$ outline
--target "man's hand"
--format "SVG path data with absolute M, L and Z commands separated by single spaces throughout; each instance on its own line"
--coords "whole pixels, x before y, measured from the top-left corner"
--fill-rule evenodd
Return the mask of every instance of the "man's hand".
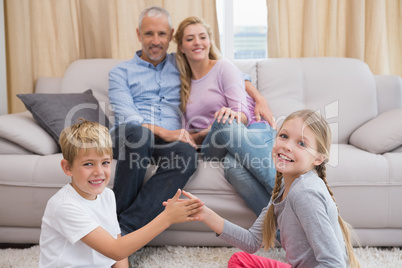
M 154 134 L 162 139 L 167 142 L 172 142 L 179 141 L 183 142 L 188 143 L 197 150 L 197 146 L 193 138 L 188 131 L 184 129 L 174 130 L 169 130 L 155 125 L 147 124 L 143 124 L 142 126 L 147 128 L 153 132 Z
M 197 146 L 192 136 L 187 130 L 183 129 L 178 129 L 180 130 L 172 130 L 174 131 L 168 130 L 164 133 L 166 135 L 160 136 L 160 137 L 167 142 L 181 141 L 182 142 L 188 143 L 197 150 Z

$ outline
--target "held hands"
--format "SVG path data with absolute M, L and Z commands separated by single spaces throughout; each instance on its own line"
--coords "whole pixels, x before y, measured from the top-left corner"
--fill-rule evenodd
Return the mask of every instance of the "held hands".
M 206 214 L 205 216 L 206 210 L 205 212 L 206 207 L 202 201 L 198 198 L 190 193 L 186 191 L 182 190 L 182 194 L 189 199 L 178 199 L 175 201 L 179 202 L 198 201 L 202 203 L 202 206 L 199 207 L 195 213 L 190 215 L 196 221 L 204 221 Z M 166 207 L 169 203 L 173 201 L 173 198 L 163 202 L 163 205 Z M 175 197 L 177 195 L 176 193 Z
M 241 121 L 241 112 L 237 112 L 232 110 L 228 107 L 222 107 L 220 110 L 215 113 L 214 117 L 217 121 L 219 124 L 222 120 L 222 123 L 226 123 L 226 122 L 229 118 L 229 124 L 231 124 L 235 118 L 239 124 Z
M 221 217 L 212 210 L 211 209 L 204 205 L 202 207 L 198 208 L 196 212 L 194 214 L 190 215 L 194 219 L 204 222 L 207 226 L 217 234 L 219 235 L 223 232 L 225 219 Z M 188 192 L 184 191 L 183 190 L 183 195 L 190 199 L 186 200 L 187 199 L 178 199 L 177 202 L 185 202 L 189 200 L 199 200 L 198 198 Z M 166 206 L 171 200 L 166 201 L 168 202 L 164 202 L 162 203 Z
M 199 211 L 201 211 L 204 204 L 201 200 L 195 197 L 187 200 L 179 199 L 182 192 L 179 188 L 178 190 L 173 198 L 167 201 L 163 202 L 165 209 L 163 212 L 167 217 L 170 224 L 186 222 L 193 221 L 197 221 L 201 219 L 197 215 Z M 183 194 L 187 193 L 183 191 Z

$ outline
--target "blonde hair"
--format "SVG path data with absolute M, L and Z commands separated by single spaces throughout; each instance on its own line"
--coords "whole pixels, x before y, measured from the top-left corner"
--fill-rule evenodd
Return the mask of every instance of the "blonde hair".
M 330 153 L 331 137 L 331 132 L 328 124 L 324 118 L 318 113 L 311 110 L 305 109 L 293 113 L 286 118 L 278 131 L 280 133 L 282 126 L 288 121 L 295 118 L 300 118 L 304 121 L 304 125 L 308 127 L 314 135 L 317 145 L 317 152 L 325 157 L 325 160 L 319 165 L 315 167 L 315 169 L 318 175 L 324 182 L 335 204 L 336 204 L 334 196 L 332 191 L 328 185 L 326 177 L 326 164 L 328 161 Z M 265 217 L 263 225 L 263 237 L 264 249 L 268 249 L 275 246 L 275 237 L 277 228 L 275 219 L 274 206 L 271 205 Z M 339 208 L 338 211 L 338 221 L 340 225 L 345 243 L 350 264 L 350 267 L 361 267 L 353 251 L 353 248 L 351 240 L 351 226 L 343 220 L 339 213 Z M 275 200 L 279 195 L 282 184 L 283 175 L 279 172 L 277 172 L 271 200 Z
M 85 152 L 94 147 L 99 155 L 109 154 L 112 158 L 113 151 L 112 146 L 112 142 L 111 137 L 107 128 L 103 126 L 96 122 L 88 121 L 82 118 L 79 118 L 77 123 L 71 126 L 64 128 L 60 135 L 59 140 L 60 145 L 64 159 L 68 161 L 71 166 L 82 148 Z
M 216 60 L 220 59 L 221 55 L 219 50 L 216 46 L 212 37 L 212 32 L 211 28 L 204 20 L 200 18 L 195 16 L 191 16 L 183 20 L 180 24 L 174 36 L 174 40 L 177 44 L 176 61 L 180 72 L 181 88 L 180 94 L 181 98 L 181 103 L 180 107 L 183 113 L 185 112 L 188 99 L 190 94 L 191 86 L 191 82 L 192 72 L 187 59 L 185 55 L 180 51 L 180 47 L 183 43 L 184 31 L 189 25 L 200 24 L 205 28 L 208 34 L 211 44 L 209 55 L 209 59 Z

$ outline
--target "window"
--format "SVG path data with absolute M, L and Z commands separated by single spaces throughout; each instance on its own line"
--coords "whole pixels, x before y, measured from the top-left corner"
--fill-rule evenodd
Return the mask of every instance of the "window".
M 267 58 L 267 15 L 266 0 L 250 0 L 246 1 L 242 0 L 216 0 L 217 8 L 220 37 L 220 45 L 221 51 L 224 57 L 232 59 L 250 59 Z

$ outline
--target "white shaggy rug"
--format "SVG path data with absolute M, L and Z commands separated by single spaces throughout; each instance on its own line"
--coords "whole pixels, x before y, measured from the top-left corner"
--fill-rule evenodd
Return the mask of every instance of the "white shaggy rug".
M 203 267 L 213 268 L 226 267 L 229 259 L 231 255 L 239 250 L 235 248 L 227 247 L 187 247 L 165 246 L 163 247 L 146 247 L 130 256 L 129 259 L 131 267 L 142 268 L 179 268 L 183 267 L 190 268 L 205 268 Z M 357 248 L 355 251 L 361 263 L 361 268 L 391 268 L 402 267 L 402 250 L 399 248 Z M 25 268 L 38 267 L 39 251 L 39 246 L 32 246 L 34 247 L 23 249 L 0 249 L 0 268 Z M 281 248 L 277 248 L 266 252 L 261 250 L 255 254 L 264 256 L 283 261 L 285 254 Z

